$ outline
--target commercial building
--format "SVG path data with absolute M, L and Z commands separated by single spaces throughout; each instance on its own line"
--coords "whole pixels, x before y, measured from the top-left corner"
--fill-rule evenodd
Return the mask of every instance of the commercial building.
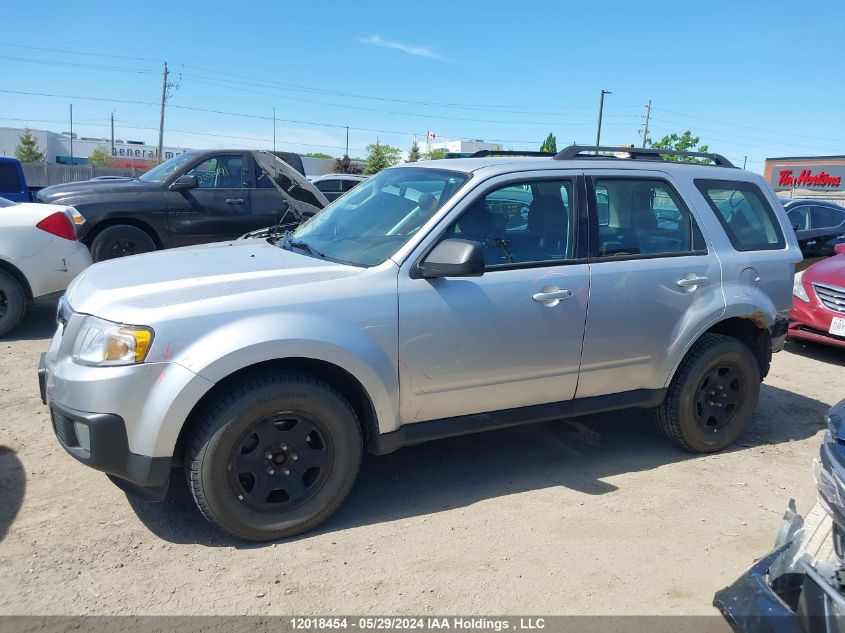
M 764 167 L 764 178 L 780 196 L 794 198 L 815 198 L 839 202 L 845 201 L 845 154 L 834 156 L 788 157 L 767 158 Z
M 451 154 L 471 154 L 483 150 L 497 151 L 502 150 L 502 145 L 497 143 L 490 143 L 479 139 L 473 140 L 459 140 L 439 141 L 428 138 L 424 148 L 426 152 L 438 149 L 442 149 Z
M 141 141 L 123 140 L 115 140 L 113 148 L 110 138 L 93 138 L 73 136 L 68 132 L 57 133 L 45 130 L 29 129 L 30 133 L 37 142 L 39 149 L 45 153 L 45 161 L 49 163 L 84 165 L 88 163 L 88 158 L 96 149 L 101 148 L 111 153 L 113 160 L 111 166 L 117 168 L 127 168 L 146 169 L 150 167 L 150 161 L 156 157 L 158 147 L 148 145 Z M 0 155 L 13 155 L 25 130 L 20 128 L 0 127 Z M 164 161 L 188 150 L 187 148 L 164 147 L 162 152 Z

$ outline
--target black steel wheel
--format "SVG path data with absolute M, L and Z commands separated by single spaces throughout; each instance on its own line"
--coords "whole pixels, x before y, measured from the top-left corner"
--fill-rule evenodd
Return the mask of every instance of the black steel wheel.
M 362 434 L 355 412 L 344 396 L 326 382 L 312 375 L 265 370 L 240 377 L 224 385 L 198 414 L 190 433 L 184 461 L 189 485 L 198 507 L 207 519 L 224 531 L 243 539 L 261 541 L 287 537 L 309 530 L 325 520 L 343 501 L 351 489 L 359 468 L 362 450 Z
M 91 249 L 92 258 L 96 262 L 149 252 L 156 250 L 156 245 L 150 235 L 138 227 L 127 225 L 116 225 L 107 228 L 97 234 L 91 243 Z
M 694 344 L 682 361 L 673 378 L 664 401 L 657 409 L 657 420 L 663 432 L 678 446 L 692 452 L 715 452 L 731 444 L 744 430 L 751 421 L 759 396 L 761 376 L 757 359 L 749 347 L 735 338 L 717 334 L 706 334 Z
M 262 418 L 236 442 L 230 455 L 228 467 L 230 484 L 235 494 L 249 507 L 261 512 L 277 512 L 289 510 L 306 502 L 316 494 L 326 482 L 332 466 L 334 449 L 330 434 L 321 421 L 302 411 L 281 411 Z

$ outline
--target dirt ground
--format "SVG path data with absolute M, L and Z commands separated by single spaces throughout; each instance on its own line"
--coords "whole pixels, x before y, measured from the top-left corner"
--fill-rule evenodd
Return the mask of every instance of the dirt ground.
M 0 614 L 711 614 L 712 596 L 770 548 L 790 496 L 804 513 L 815 501 L 812 466 L 823 431 L 823 413 L 845 394 L 845 351 L 794 344 L 775 356 L 753 424 L 733 448 L 716 455 L 692 456 L 674 448 L 659 434 L 646 411 L 628 411 L 435 442 L 366 461 L 355 489 L 340 511 L 317 531 L 287 542 L 255 546 L 232 541 L 213 530 L 193 507 L 182 480 L 175 477 L 170 498 L 160 505 L 131 501 L 102 475 L 75 462 L 57 445 L 38 395 L 35 366 L 53 330 L 53 307 L 37 308 L 15 337 L 0 344 Z

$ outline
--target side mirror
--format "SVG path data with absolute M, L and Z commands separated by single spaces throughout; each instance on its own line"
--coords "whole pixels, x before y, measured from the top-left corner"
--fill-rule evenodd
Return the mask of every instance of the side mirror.
M 483 275 L 485 267 L 483 246 L 479 242 L 459 239 L 446 239 L 441 242 L 433 249 L 419 266 L 419 271 L 422 277 L 427 278 L 454 277 L 475 277 Z
M 797 232 L 800 230 L 801 230 L 799 225 L 797 224 L 793 224 L 792 227 L 795 232 Z
M 198 179 L 196 175 L 187 175 L 187 174 L 178 177 L 168 188 L 172 191 L 182 191 L 199 187 L 198 186 Z
M 845 242 L 841 242 L 834 245 L 834 250 L 835 254 L 840 255 L 845 255 Z

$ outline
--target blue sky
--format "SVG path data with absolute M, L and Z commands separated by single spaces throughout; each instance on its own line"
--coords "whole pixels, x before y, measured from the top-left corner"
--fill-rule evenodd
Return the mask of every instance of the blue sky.
M 348 124 L 350 155 L 363 155 L 365 146 L 377 139 L 407 149 L 415 133 L 422 142 L 428 129 L 440 137 L 496 140 L 513 149 L 536 149 L 550 131 L 557 135 L 558 145 L 595 142 L 599 90 L 607 89 L 602 141 L 608 144 L 638 143 L 646 101 L 653 99 L 652 138 L 689 128 L 714 150 L 759 172 L 765 156 L 845 154 L 845 81 L 845 5 L 839 2 L 714 1 L 470 2 L 409 1 L 373 2 L 239 2 L 211 0 L 187 4 L 149 0 L 143 3 L 81 2 L 3 3 L 4 28 L 0 40 L 0 125 L 67 131 L 68 105 L 74 103 L 74 130 L 85 136 L 108 136 L 109 114 L 115 112 L 117 138 L 157 142 L 162 60 L 167 60 L 177 87 L 167 112 L 165 145 L 193 147 L 269 147 L 272 143 L 272 113 L 275 106 L 277 149 L 342 153 Z

